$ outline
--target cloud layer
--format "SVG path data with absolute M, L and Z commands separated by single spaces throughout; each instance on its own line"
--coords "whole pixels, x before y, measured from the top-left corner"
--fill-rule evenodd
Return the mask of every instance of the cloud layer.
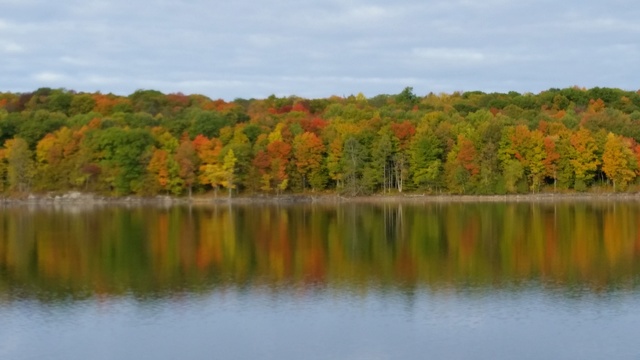
M 150 88 L 168 92 L 201 93 L 214 98 L 283 96 L 326 97 L 332 95 L 398 93 L 406 86 L 413 86 L 416 93 L 464 91 L 468 90 L 537 92 L 551 87 L 580 86 L 605 86 L 638 89 L 636 78 L 640 68 L 640 27 L 636 20 L 640 12 L 638 2 L 622 0 L 605 2 L 573 1 L 439 0 L 427 1 L 401 0 L 394 2 L 371 1 L 291 0 L 214 2 L 202 0 L 179 1 L 69 0 L 54 2 L 39 0 L 0 0 L 0 91 L 30 91 L 43 86 L 127 94 L 141 88 Z

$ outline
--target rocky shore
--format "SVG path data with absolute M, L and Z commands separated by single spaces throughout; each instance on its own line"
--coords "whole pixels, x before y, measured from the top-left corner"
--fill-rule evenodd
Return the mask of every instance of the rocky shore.
M 309 204 L 313 203 L 324 204 L 357 203 L 405 203 L 409 204 L 432 203 L 496 202 L 562 202 L 585 201 L 640 201 L 640 193 L 567 193 L 557 194 L 551 193 L 496 195 L 441 195 L 407 194 L 356 196 L 351 197 L 333 194 L 255 195 L 239 195 L 231 198 L 225 197 L 215 197 L 208 195 L 199 195 L 191 198 L 166 196 L 144 197 L 133 196 L 111 197 L 79 192 L 70 192 L 61 194 L 27 194 L 19 196 L 0 197 L 0 206 L 23 205 L 85 205 L 89 206 L 110 205 L 146 205 L 167 206 L 191 204 L 196 205 L 236 204 L 241 205 L 264 204 Z
M 18 205 L 22 204 L 43 205 L 97 205 L 120 204 L 168 204 L 189 203 L 189 199 L 166 196 L 146 197 L 129 196 L 119 197 L 112 197 L 102 196 L 90 193 L 74 192 L 68 192 L 61 194 L 29 194 L 4 197 L 0 197 L 0 204 L 5 205 Z

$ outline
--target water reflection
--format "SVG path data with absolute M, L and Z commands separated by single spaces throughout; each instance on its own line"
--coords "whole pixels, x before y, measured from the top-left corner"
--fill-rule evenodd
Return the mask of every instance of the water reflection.
M 166 208 L 144 207 L 104 207 L 84 209 L 11 207 L 0 210 L 0 300 L 27 299 L 58 303 L 85 299 L 127 295 L 144 301 L 209 293 L 228 289 L 304 295 L 327 291 L 357 294 L 372 292 L 403 294 L 410 298 L 417 290 L 477 292 L 538 287 L 572 296 L 635 289 L 638 285 L 640 245 L 640 206 L 632 202 L 526 203 L 387 205 L 342 205 L 179 207 Z

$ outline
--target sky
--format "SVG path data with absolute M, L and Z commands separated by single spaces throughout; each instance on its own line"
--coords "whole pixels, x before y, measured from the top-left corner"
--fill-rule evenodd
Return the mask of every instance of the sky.
M 167 93 L 202 94 L 215 99 L 265 98 L 270 95 L 321 98 L 332 96 L 396 94 L 409 85 L 417 95 L 466 91 L 537 93 L 550 88 L 581 87 L 613 87 L 629 90 L 639 90 L 640 60 L 640 4 L 637 0 L 510 0 L 397 0 L 391 1 L 313 0 L 0 0 L 0 91 L 29 92 L 41 87 L 63 88 L 80 92 L 100 92 L 127 95 L 139 89 L 152 89 Z

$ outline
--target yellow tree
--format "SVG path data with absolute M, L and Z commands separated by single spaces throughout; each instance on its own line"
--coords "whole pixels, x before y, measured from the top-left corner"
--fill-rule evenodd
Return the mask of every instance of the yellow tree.
M 232 189 L 236 188 L 234 181 L 235 168 L 237 160 L 234 153 L 233 149 L 229 149 L 223 160 L 223 164 L 222 166 L 224 174 L 224 179 L 221 183 L 224 187 L 228 189 L 229 192 L 228 195 L 230 199 L 232 194 Z
M 538 130 L 530 131 L 529 141 L 527 141 L 527 145 L 525 153 L 527 158 L 526 165 L 528 176 L 530 179 L 530 187 L 533 192 L 539 189 L 545 174 L 546 167 L 545 166 L 545 161 L 547 153 L 545 150 L 544 136 L 542 132 Z
M 591 133 L 588 129 L 582 128 L 571 135 L 570 140 L 573 150 L 572 158 L 570 162 L 574 169 L 575 173 L 575 189 L 581 191 L 585 190 L 588 182 L 592 180 L 600 162 L 597 155 L 597 144 Z
M 343 187 L 344 171 L 342 166 L 343 148 L 343 140 L 338 136 L 329 144 L 329 148 L 327 156 L 327 167 L 329 174 L 330 178 L 335 181 L 337 190 Z
M 215 195 L 217 198 L 217 193 L 223 177 L 222 174 L 222 166 L 219 162 L 219 158 L 222 148 L 222 144 L 220 140 L 216 138 L 210 139 L 202 135 L 198 135 L 192 142 L 197 157 L 197 161 L 199 164 L 199 174 L 198 179 L 200 184 L 205 185 L 210 185 L 214 190 Z
M 59 178 L 61 174 L 61 168 L 60 163 L 63 158 L 62 150 L 57 142 L 57 137 L 53 134 L 49 133 L 38 142 L 36 148 L 36 167 L 38 174 L 41 174 L 43 184 L 40 187 L 45 189 L 51 187 L 55 189 L 67 184 L 62 184 Z
M 518 169 L 508 162 L 509 159 L 513 160 L 514 158 L 520 162 L 525 175 L 528 177 L 530 190 L 534 192 L 538 190 L 544 178 L 546 169 L 545 164 L 546 155 L 544 137 L 543 133 L 539 130 L 530 131 L 526 125 L 518 125 L 507 132 L 509 138 L 503 141 L 504 146 L 508 146 L 512 149 L 503 149 L 503 156 L 507 157 L 503 160 L 505 165 L 510 164 L 511 170 Z M 512 153 L 512 157 L 508 156 Z
M 554 135 L 552 136 L 546 136 L 544 139 L 544 149 L 546 154 L 543 163 L 544 163 L 545 173 L 544 175 L 554 180 L 554 191 L 557 184 L 557 180 L 558 160 L 560 159 L 560 155 L 557 150 L 558 135 Z
M 36 164 L 37 172 L 36 185 L 41 189 L 52 189 L 56 190 L 83 185 L 87 179 L 85 174 L 81 170 L 83 165 L 81 155 L 79 157 L 80 143 L 84 135 L 83 129 L 74 131 L 66 127 L 64 127 L 54 132 L 48 134 L 39 141 L 36 146 Z
M 0 149 L 0 191 L 4 191 L 5 189 L 7 171 L 6 154 L 6 150 L 1 148 Z
M 621 189 L 625 188 L 627 184 L 635 178 L 635 169 L 637 166 L 634 160 L 634 154 L 626 140 L 610 132 L 607 137 L 602 158 L 602 169 L 605 173 L 608 179 L 612 180 L 614 193 L 616 189 L 617 184 Z
M 204 185 L 211 185 L 214 190 L 214 196 L 217 197 L 219 187 L 222 185 L 226 178 L 224 170 L 222 164 L 206 164 L 201 166 L 200 167 L 200 183 Z
M 7 175 L 10 188 L 20 192 L 27 191 L 30 187 L 34 172 L 34 165 L 32 157 L 32 153 L 26 141 L 21 138 L 13 138 L 5 142 L 5 153 L 7 161 Z

